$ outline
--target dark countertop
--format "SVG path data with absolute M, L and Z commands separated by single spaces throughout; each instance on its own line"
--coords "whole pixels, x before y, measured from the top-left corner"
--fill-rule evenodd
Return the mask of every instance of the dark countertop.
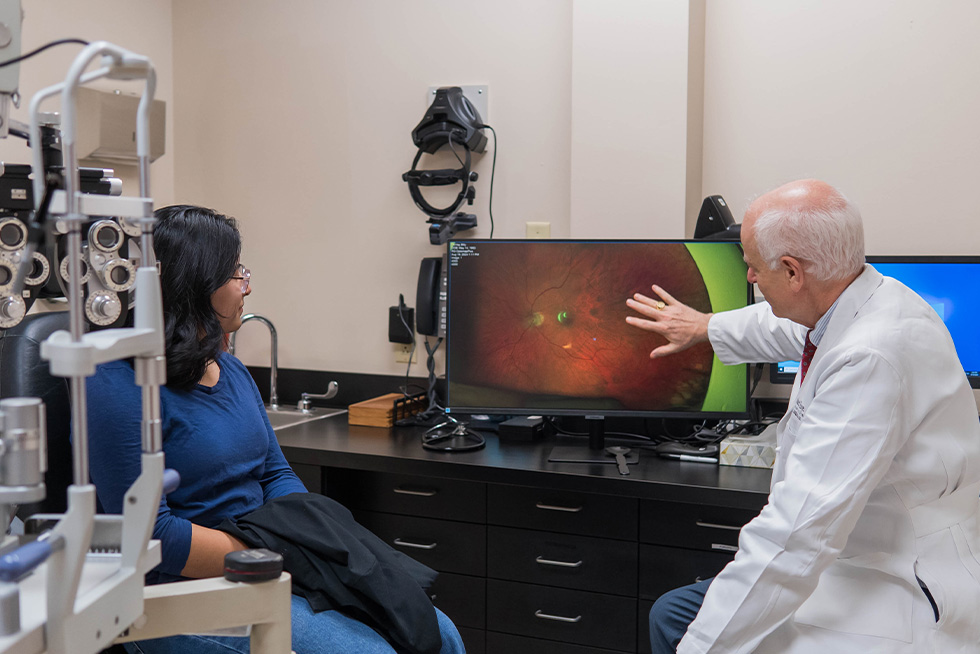
M 276 433 L 287 460 L 292 463 L 504 484 L 541 487 L 659 500 L 707 504 L 757 510 L 766 503 L 771 476 L 770 470 L 721 466 L 713 464 L 661 459 L 641 449 L 639 463 L 630 466 L 630 476 L 620 476 L 615 465 L 591 463 L 554 463 L 547 460 L 556 440 L 550 439 L 529 443 L 501 443 L 495 433 L 486 434 L 486 447 L 479 451 L 446 453 L 424 450 L 421 445 L 422 428 L 380 428 L 348 425 L 346 413 L 282 429 Z M 575 441 L 585 452 L 585 440 Z

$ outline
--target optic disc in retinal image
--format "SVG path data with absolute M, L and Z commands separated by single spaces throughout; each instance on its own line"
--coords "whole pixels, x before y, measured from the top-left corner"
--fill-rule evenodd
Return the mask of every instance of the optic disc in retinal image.
M 451 403 L 465 406 L 586 409 L 632 411 L 701 409 L 710 380 L 713 354 L 709 344 L 703 343 L 673 356 L 651 360 L 648 353 L 666 342 L 662 337 L 626 324 L 625 317 L 636 314 L 626 306 L 626 300 L 636 293 L 652 296 L 651 284 L 658 284 L 679 301 L 703 312 L 711 311 L 708 289 L 697 264 L 684 243 L 622 243 L 570 242 L 558 243 L 496 242 L 465 245 L 473 249 L 456 258 L 451 272 L 449 381 Z

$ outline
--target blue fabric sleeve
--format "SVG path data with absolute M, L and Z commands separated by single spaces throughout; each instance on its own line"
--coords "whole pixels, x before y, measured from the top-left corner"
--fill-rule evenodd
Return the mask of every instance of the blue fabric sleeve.
M 142 401 L 140 388 L 136 384 L 134 371 L 125 361 L 100 365 L 95 375 L 87 379 L 87 393 L 90 476 L 96 487 L 98 499 L 106 513 L 121 514 L 126 492 L 140 474 L 142 449 L 141 434 Z M 162 544 L 162 562 L 155 570 L 177 576 L 186 564 L 191 542 L 191 522 L 176 516 L 170 510 L 165 498 L 161 498 L 153 534 Z

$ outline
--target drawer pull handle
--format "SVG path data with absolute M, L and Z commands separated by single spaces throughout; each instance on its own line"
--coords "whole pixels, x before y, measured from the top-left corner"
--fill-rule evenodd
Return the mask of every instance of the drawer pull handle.
M 738 547 L 733 545 L 713 543 L 711 545 L 711 549 L 716 551 L 733 552 L 738 552 Z
M 541 619 L 569 623 L 578 623 L 583 616 L 579 615 L 573 618 L 564 616 L 552 615 L 543 613 L 541 610 L 536 610 L 534 616 Z
M 435 542 L 428 544 L 415 543 L 401 540 L 400 538 L 395 538 L 393 542 L 396 545 L 402 547 L 426 550 L 432 550 L 437 547 L 437 543 Z
M 535 559 L 538 564 L 560 567 L 571 568 L 577 568 L 584 564 L 582 560 L 571 562 L 552 560 L 546 559 L 540 556 Z
M 413 496 L 426 497 L 432 497 L 438 494 L 438 490 L 413 490 L 400 487 L 393 488 L 393 493 Z
M 742 527 L 738 526 L 726 525 L 706 522 L 699 520 L 695 522 L 696 526 L 700 527 L 716 529 L 736 531 L 740 531 Z
M 583 508 L 582 506 L 572 507 L 561 506 L 544 504 L 538 501 L 535 506 L 539 509 L 553 511 L 576 513 L 580 512 Z

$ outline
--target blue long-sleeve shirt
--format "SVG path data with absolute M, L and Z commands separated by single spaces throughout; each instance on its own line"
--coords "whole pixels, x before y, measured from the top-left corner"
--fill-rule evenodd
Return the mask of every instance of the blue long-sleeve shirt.
M 161 387 L 162 432 L 166 467 L 176 469 L 182 478 L 178 489 L 161 500 L 153 534 L 162 544 L 162 562 L 147 579 L 152 584 L 178 578 L 189 556 L 192 522 L 211 529 L 227 518 L 238 519 L 270 499 L 306 490 L 284 458 L 266 414 L 261 397 L 245 366 L 236 357 L 223 353 L 217 358 L 221 370 L 218 383 L 212 387 L 198 385 L 187 392 Z M 141 395 L 131 364 L 119 361 L 98 366 L 96 374 L 87 380 L 89 428 L 90 471 L 101 504 L 108 513 L 121 513 L 125 493 L 140 472 L 141 440 Z

